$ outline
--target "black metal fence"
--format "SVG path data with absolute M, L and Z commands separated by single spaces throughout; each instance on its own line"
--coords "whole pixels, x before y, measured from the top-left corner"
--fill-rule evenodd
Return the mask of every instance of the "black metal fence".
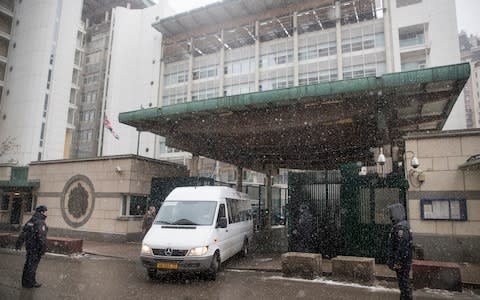
M 327 258 L 343 255 L 374 257 L 378 263 L 386 262 L 387 241 L 391 225 L 385 208 L 392 203 L 399 203 L 406 204 L 406 195 L 408 184 L 404 177 L 393 173 L 381 178 L 378 174 L 371 174 L 364 176 L 358 175 L 359 167 L 355 165 L 344 165 L 341 170 L 329 170 L 297 173 L 289 173 L 289 214 L 288 219 L 289 251 L 303 251 L 320 253 Z M 312 231 L 310 234 L 301 221 L 306 206 L 312 215 Z M 301 236 L 306 233 L 311 237 L 307 240 Z

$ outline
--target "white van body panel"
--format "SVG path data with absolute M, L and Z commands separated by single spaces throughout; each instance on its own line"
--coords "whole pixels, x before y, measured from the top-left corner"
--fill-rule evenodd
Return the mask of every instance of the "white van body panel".
M 246 240 L 251 243 L 253 236 L 253 220 L 251 208 L 251 199 L 245 194 L 228 187 L 218 186 L 200 186 L 198 187 L 179 187 L 174 189 L 166 198 L 151 228 L 143 239 L 142 249 L 151 249 L 150 254 L 142 250 L 141 259 L 145 267 L 150 270 L 164 263 L 170 263 L 176 266 L 177 270 L 194 271 L 202 271 L 207 270 L 216 251 L 220 253 L 220 261 L 223 262 L 232 256 L 241 251 Z M 182 202 L 186 208 L 189 201 L 194 205 L 199 202 L 211 202 L 215 204 L 208 204 L 215 207 L 214 216 L 211 222 L 200 225 L 189 223 L 175 222 L 175 207 L 182 207 Z M 217 226 L 220 207 L 224 208 L 227 225 L 226 229 Z M 208 247 L 206 254 L 194 256 L 188 255 L 190 250 L 199 247 Z M 191 220 L 201 220 L 199 216 L 190 209 Z
M 212 227 L 200 226 L 194 229 L 184 229 L 179 227 L 173 228 L 169 228 L 166 226 L 156 225 L 151 228 L 143 240 L 149 240 L 151 248 L 170 248 L 174 247 L 182 249 L 190 249 L 196 247 L 199 245 L 207 245 L 212 234 Z

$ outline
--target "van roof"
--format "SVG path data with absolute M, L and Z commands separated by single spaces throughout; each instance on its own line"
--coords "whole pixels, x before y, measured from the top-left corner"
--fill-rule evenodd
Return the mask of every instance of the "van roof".
M 219 198 L 225 198 L 246 199 L 251 200 L 246 193 L 239 192 L 232 188 L 224 186 L 199 186 L 195 187 L 191 186 L 192 187 L 177 187 L 167 196 L 166 201 L 173 200 L 216 200 Z

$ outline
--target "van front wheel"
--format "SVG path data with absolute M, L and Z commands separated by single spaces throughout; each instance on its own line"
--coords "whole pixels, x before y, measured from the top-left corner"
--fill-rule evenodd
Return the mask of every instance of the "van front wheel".
M 220 264 L 221 264 L 220 260 L 220 256 L 218 252 L 215 252 L 215 253 L 212 259 L 210 267 L 207 273 L 207 278 L 210 280 L 216 280 L 216 276 L 217 274 L 220 270 Z

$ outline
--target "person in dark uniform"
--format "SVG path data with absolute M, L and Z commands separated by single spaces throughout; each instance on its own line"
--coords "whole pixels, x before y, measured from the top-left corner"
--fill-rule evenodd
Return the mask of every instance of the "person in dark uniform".
M 308 252 L 306 253 L 314 252 L 314 249 L 312 243 L 314 232 L 313 222 L 314 222 L 312 213 L 311 213 L 308 205 L 302 204 L 300 208 L 299 216 L 296 225 L 296 229 L 294 230 L 294 234 L 296 237 L 296 251 L 301 252 Z
M 387 261 L 388 267 L 396 272 L 397 280 L 400 291 L 400 299 L 412 299 L 412 289 L 410 284 L 409 275 L 412 263 L 412 247 L 413 249 L 412 236 L 410 226 L 406 219 L 405 209 L 402 204 L 397 203 L 393 205 L 388 206 L 390 217 L 392 224 L 388 246 L 388 259 Z
M 23 229 L 16 242 L 16 250 L 20 250 L 21 246 L 25 241 L 26 251 L 26 260 L 24 266 L 22 277 L 22 287 L 29 288 L 35 287 L 36 289 L 42 285 L 36 281 L 36 271 L 42 255 L 46 252 L 47 242 L 47 234 L 48 228 L 45 222 L 46 217 L 47 207 L 43 205 L 41 205 L 36 208 L 35 212 L 29 221 L 24 225 Z

